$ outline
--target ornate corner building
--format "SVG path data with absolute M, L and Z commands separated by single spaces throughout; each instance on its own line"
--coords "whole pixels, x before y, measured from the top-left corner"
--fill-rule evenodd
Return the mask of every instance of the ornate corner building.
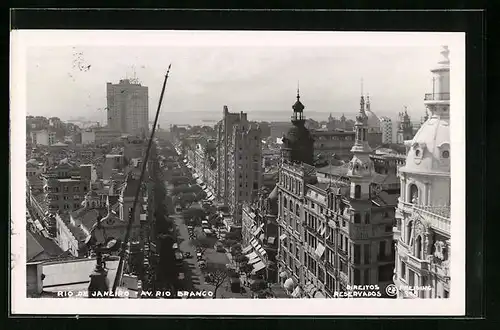
M 400 199 L 396 210 L 397 226 L 394 232 L 397 248 L 394 275 L 395 286 L 428 286 L 432 290 L 406 291 L 399 291 L 398 296 L 402 298 L 448 298 L 450 293 L 450 222 L 450 135 L 449 131 L 450 91 L 450 65 L 448 48 L 444 47 L 441 53 L 442 57 L 437 66 L 431 70 L 434 76 L 434 90 L 425 96 L 424 103 L 430 114 L 411 141 L 405 141 L 407 151 L 406 164 L 399 168 L 400 188 Z

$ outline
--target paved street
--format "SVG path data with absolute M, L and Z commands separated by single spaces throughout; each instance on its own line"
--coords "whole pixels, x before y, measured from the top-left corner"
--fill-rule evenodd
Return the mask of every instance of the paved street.
M 197 264 L 195 248 L 191 245 L 187 226 L 183 223 L 182 214 L 171 214 L 176 224 L 178 235 L 179 250 L 183 252 L 190 252 L 192 256 L 191 258 L 184 259 L 184 264 L 183 271 L 185 275 L 184 288 L 186 290 L 200 290 L 213 291 L 214 286 L 205 282 L 203 274 Z M 225 252 L 218 252 L 211 248 L 205 250 L 205 258 L 207 262 L 224 266 L 230 262 Z M 225 283 L 220 286 L 217 293 L 217 298 L 248 298 L 248 294 L 235 293 L 231 292 L 229 285 L 229 277 Z M 197 235 L 204 235 L 198 226 L 196 230 Z M 214 237 L 213 241 L 214 245 L 216 241 Z

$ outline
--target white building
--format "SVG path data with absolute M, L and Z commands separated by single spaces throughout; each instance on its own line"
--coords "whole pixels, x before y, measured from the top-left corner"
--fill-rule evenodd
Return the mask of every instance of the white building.
M 88 129 L 81 132 L 82 142 L 83 145 L 92 144 L 96 143 L 95 142 L 95 131 L 91 130 L 93 129 Z
M 107 89 L 108 127 L 113 130 L 136 135 L 144 135 L 148 133 L 148 87 L 142 86 L 138 83 L 133 83 L 128 79 L 123 79 L 117 84 L 107 83 Z
M 425 95 L 424 104 L 431 114 L 427 121 L 423 124 L 411 141 L 405 142 L 407 146 L 406 164 L 399 169 L 401 192 L 396 212 L 397 226 L 394 230 L 397 250 L 395 263 L 394 282 L 396 286 L 430 286 L 432 290 L 408 291 L 399 290 L 398 297 L 403 298 L 448 298 L 450 293 L 450 222 L 450 142 L 449 119 L 450 104 L 449 51 L 445 46 L 441 53 L 442 57 L 437 66 L 431 70 L 435 78 L 434 92 Z
M 56 136 L 55 132 L 53 132 L 46 130 L 39 130 L 41 131 L 37 131 L 31 132 L 31 136 L 32 142 L 35 146 L 36 145 L 50 146 L 56 143 Z
M 380 127 L 382 132 L 382 143 L 385 144 L 391 144 L 393 141 L 392 135 L 393 129 L 392 121 L 391 118 L 387 117 L 383 116 L 385 117 L 381 117 L 380 123 Z

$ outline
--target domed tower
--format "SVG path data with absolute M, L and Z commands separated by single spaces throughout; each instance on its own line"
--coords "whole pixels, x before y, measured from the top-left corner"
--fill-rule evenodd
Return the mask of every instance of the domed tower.
M 407 146 L 407 155 L 405 165 L 399 168 L 401 187 L 399 202 L 396 212 L 397 226 L 394 233 L 397 241 L 397 250 L 395 264 L 394 281 L 395 285 L 423 286 L 431 286 L 433 290 L 414 293 L 399 293 L 400 298 L 448 298 L 451 280 L 449 272 L 450 252 L 450 186 L 450 139 L 449 126 L 450 92 L 448 49 L 445 45 L 441 53 L 442 57 L 435 68 L 431 70 L 434 76 L 434 92 L 425 95 L 424 103 L 430 114 L 429 118 L 424 122 L 411 141 L 404 142 Z
M 293 113 L 291 120 L 293 127 L 288 131 L 287 135 L 283 138 L 282 157 L 284 160 L 288 160 L 294 162 L 300 162 L 312 165 L 314 164 L 313 160 L 314 148 L 314 141 L 309 131 L 305 126 L 305 118 L 303 114 L 304 106 L 300 100 L 300 96 L 299 89 L 297 89 L 297 99 L 295 103 L 292 107 Z
M 355 143 L 351 150 L 353 156 L 349 164 L 349 168 L 347 174 L 350 179 L 351 184 L 350 197 L 354 199 L 368 199 L 370 196 L 370 185 L 374 171 L 373 161 L 369 158 L 372 151 L 368 143 L 368 117 L 365 111 L 364 97 L 361 95 L 360 104 L 360 113 L 356 116 L 355 129 Z

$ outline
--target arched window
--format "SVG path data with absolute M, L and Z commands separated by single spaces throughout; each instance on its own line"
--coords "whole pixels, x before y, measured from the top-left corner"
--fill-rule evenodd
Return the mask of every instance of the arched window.
M 287 201 L 286 197 L 283 197 L 283 207 L 286 208 L 287 208 Z
M 419 196 L 418 187 L 414 184 L 410 184 L 409 189 L 409 202 L 413 204 L 418 204 L 419 200 Z
M 290 199 L 289 209 L 292 213 L 294 209 L 293 208 L 293 203 Z
M 296 215 L 299 216 L 300 216 L 300 211 L 299 204 L 296 204 Z
M 357 214 L 354 214 L 354 223 L 358 223 L 357 224 L 361 223 L 361 217 L 359 213 L 355 213 Z
M 419 235 L 416 240 L 415 245 L 415 254 L 416 258 L 421 259 L 422 259 L 422 240 L 420 235 Z
M 353 197 L 357 198 L 360 198 L 361 196 L 361 187 L 360 185 L 356 185 L 355 188 L 355 196 Z

